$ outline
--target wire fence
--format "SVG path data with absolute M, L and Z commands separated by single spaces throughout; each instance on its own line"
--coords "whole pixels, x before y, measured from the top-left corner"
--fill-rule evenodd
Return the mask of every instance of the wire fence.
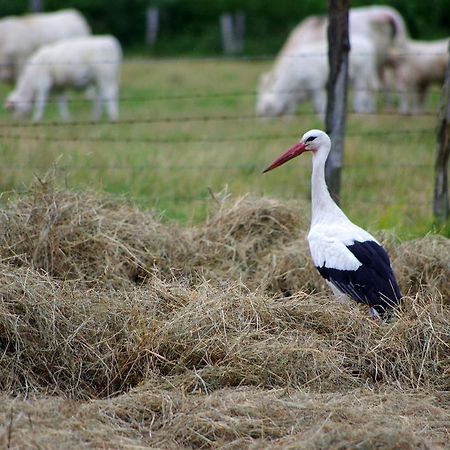
M 58 127 L 65 128 L 85 126 L 89 127 L 102 127 L 124 125 L 142 125 L 166 123 L 172 123 L 230 121 L 257 120 L 274 118 L 273 116 L 256 114 L 252 113 L 250 114 L 211 114 L 194 116 L 190 115 L 133 118 L 116 120 L 112 122 L 108 122 L 92 120 L 54 121 L 37 122 L 21 121 L 4 122 L 0 124 L 0 129 L 22 128 L 41 128 Z M 412 114 L 401 114 L 395 111 L 354 112 L 349 111 L 347 115 L 356 116 L 365 116 L 426 117 L 436 117 L 436 113 L 431 111 L 425 111 Z M 289 113 L 283 114 L 283 117 L 289 118 L 302 117 L 316 117 L 317 113 L 310 111 L 300 111 L 295 113 Z
M 163 145 L 170 151 L 180 148 L 179 144 L 187 143 L 200 146 L 204 144 L 207 151 L 211 150 L 211 144 L 220 146 L 221 151 L 227 151 L 228 147 L 222 144 L 244 144 L 299 139 L 299 133 L 290 132 L 282 133 L 255 133 L 254 128 L 264 116 L 253 113 L 240 113 L 220 114 L 216 112 L 196 115 L 178 113 L 170 115 L 122 118 L 114 122 L 86 120 L 77 120 L 66 122 L 57 120 L 34 123 L 27 121 L 11 121 L 8 117 L 0 123 L 0 142 L 30 142 L 91 143 L 95 149 L 99 145 L 119 145 L 134 144 Z M 68 173 L 79 170 L 96 174 L 115 172 L 120 173 L 137 174 L 175 171 L 179 173 L 210 172 L 244 172 L 250 174 L 260 173 L 262 169 L 258 164 L 237 162 L 231 162 L 219 164 L 210 163 L 201 165 L 172 162 L 168 164 L 119 164 L 113 161 L 102 164 L 93 162 L 91 157 L 88 163 L 57 164 L 58 173 Z M 258 96 L 258 90 L 227 90 L 210 92 L 168 93 L 149 93 L 144 96 L 122 95 L 119 100 L 121 104 L 150 104 L 156 102 L 165 102 L 220 101 L 231 97 L 246 99 Z M 345 135 L 350 139 L 361 139 L 375 137 L 382 139 L 407 139 L 424 136 L 431 137 L 435 134 L 434 126 L 423 125 L 417 126 L 411 125 L 406 128 L 388 129 L 353 129 Z M 401 162 L 393 160 L 389 162 L 359 163 L 348 162 L 343 165 L 343 170 L 353 172 L 366 171 L 371 168 L 405 170 L 414 175 L 418 171 L 432 171 L 433 164 L 418 162 Z M 197 134 L 178 129 L 182 125 L 196 123 L 201 127 L 205 124 L 214 122 L 241 124 L 245 121 L 250 126 L 239 128 L 239 134 L 232 134 L 227 130 L 220 130 L 210 136 L 205 136 L 205 129 Z M 153 202 L 170 202 L 175 204 L 185 202 L 205 202 L 209 195 L 206 191 L 196 195 L 188 195 L 178 191 L 177 195 L 160 195 L 159 190 L 157 196 L 150 196 Z M 31 172 L 46 171 L 49 167 L 24 163 L 7 163 L 0 166 L 2 171 L 24 171 Z M 355 117 L 375 117 L 400 118 L 406 115 L 393 110 L 381 110 L 372 112 L 358 113 L 349 111 L 348 114 Z M 138 126 L 157 126 L 162 124 L 173 125 L 176 134 L 167 129 L 157 131 L 163 136 L 154 136 L 150 129 L 144 136 L 138 135 L 131 127 Z M 355 202 L 389 207 L 399 205 L 395 198 L 385 199 L 375 199 L 354 199 Z M 288 95 L 296 93 L 308 94 L 315 93 L 310 89 L 268 91 L 275 94 Z M 317 113 L 312 111 L 300 111 L 294 114 L 285 114 L 284 117 L 317 118 Z M 67 100 L 71 103 L 83 105 L 92 103 L 92 99 L 78 96 Z M 224 58 L 204 58 L 200 59 L 180 58 L 180 62 L 184 61 L 199 62 L 224 60 Z M 273 56 L 249 58 L 228 58 L 240 61 L 273 60 Z M 414 117 L 431 118 L 436 116 L 435 111 L 424 111 Z M 414 199 L 410 206 L 428 207 L 430 203 Z M 401 95 L 406 92 L 396 89 L 383 92 L 390 95 Z M 92 135 L 90 131 L 107 130 L 108 135 Z M 154 61 L 142 59 L 136 62 L 154 63 Z M 371 89 L 359 89 L 376 93 L 380 93 Z M 158 62 L 174 61 L 172 58 Z M 398 147 L 392 146 L 392 152 L 396 151 Z M 355 88 L 349 92 L 356 92 Z
M 161 102 L 203 100 L 221 99 L 233 97 L 257 97 L 260 91 L 256 90 L 239 91 L 232 91 L 200 92 L 185 94 L 155 94 L 143 96 L 134 96 L 102 97 L 102 101 L 107 102 L 113 100 L 117 100 L 121 103 L 137 103 L 146 104 L 156 102 Z M 398 96 L 415 92 L 397 88 L 387 88 L 382 90 L 368 87 L 366 88 L 349 86 L 349 92 L 352 93 L 360 92 L 372 94 L 376 96 Z M 264 89 L 264 94 L 271 94 L 283 96 L 287 96 L 300 94 L 305 95 L 311 95 L 318 92 L 323 92 L 324 89 L 298 88 L 293 89 Z M 86 97 L 66 98 L 67 103 L 72 104 L 91 104 L 93 100 L 89 95 Z M 374 112 L 357 113 L 370 115 L 381 114 L 397 115 L 398 111 L 372 111 Z M 20 104 L 30 103 L 30 100 L 21 100 L 19 99 L 14 102 Z M 58 99 L 52 97 L 48 99 L 47 103 L 57 103 Z M 432 112 L 423 111 L 415 114 L 428 115 L 433 114 Z M 434 95 L 439 96 L 438 92 L 429 92 L 430 96 Z M 412 113 L 404 113 L 405 116 Z
M 192 143 L 197 144 L 223 143 L 238 142 L 261 141 L 275 141 L 285 139 L 294 139 L 299 137 L 298 133 L 257 135 L 239 136 L 229 136 L 203 137 L 199 138 L 190 136 L 180 137 L 155 138 L 149 137 L 137 137 L 129 136 L 125 137 L 117 136 L 96 136 L 74 135 L 69 136 L 27 135 L 20 134 L 0 133 L 0 139 L 41 141 L 64 142 L 88 142 L 109 144 L 114 143 L 120 144 L 129 143 L 166 144 Z M 422 134 L 428 134 L 434 132 L 428 128 L 424 128 L 420 129 L 414 128 L 415 129 L 392 130 L 375 130 L 355 132 L 350 132 L 346 135 L 353 137 L 384 136 L 382 137 L 392 136 Z
M 266 54 L 252 55 L 244 54 L 240 55 L 194 56 L 182 56 L 170 57 L 158 56 L 157 58 L 145 57 L 133 57 L 127 58 L 127 64 L 145 64 L 154 65 L 170 63 L 193 63 L 220 62 L 224 61 L 229 62 L 246 62 L 269 61 L 275 61 L 279 56 L 296 59 L 323 58 L 328 58 L 328 51 L 310 51 L 306 44 L 301 51 L 293 51 L 275 54 Z M 404 49 L 398 48 L 391 56 L 397 58 L 418 58 L 434 56 L 443 56 L 447 55 L 448 38 L 438 40 L 428 41 L 430 45 L 429 49 Z M 26 65 L 37 66 L 51 66 L 56 64 L 73 66 L 81 64 L 79 60 L 60 60 L 56 61 L 39 60 L 29 60 Z M 354 49 L 350 51 L 350 55 L 358 57 L 375 57 L 375 51 L 363 51 Z M 121 63 L 121 60 L 113 58 L 111 59 L 98 59 L 91 62 L 100 65 L 116 65 Z M 0 69 L 9 67 L 9 64 L 1 63 Z

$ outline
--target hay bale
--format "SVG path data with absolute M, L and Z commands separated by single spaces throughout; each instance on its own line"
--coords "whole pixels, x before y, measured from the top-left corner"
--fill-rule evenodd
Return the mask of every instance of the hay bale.
M 272 291 L 277 291 L 285 296 L 304 284 L 308 284 L 308 277 L 302 276 L 301 269 L 307 267 L 310 258 L 306 257 L 307 244 L 305 240 L 299 240 L 299 236 L 306 235 L 308 226 L 309 216 L 305 217 L 304 210 L 310 210 L 295 202 L 284 202 L 269 198 L 258 198 L 246 196 L 233 201 L 226 199 L 205 223 L 193 230 L 193 240 L 196 247 L 191 263 L 207 279 L 234 280 L 238 279 L 253 289 L 255 288 Z M 295 252 L 295 258 L 290 259 L 292 265 L 285 264 L 285 270 L 278 263 L 276 256 L 277 251 L 283 259 L 288 248 Z M 287 280 L 292 280 L 291 274 L 293 266 L 301 270 L 296 272 L 298 276 L 294 285 Z
M 253 388 L 222 389 L 210 395 L 186 394 L 165 384 L 149 382 L 113 399 L 76 402 L 53 398 L 22 400 L 0 396 L 0 420 L 5 426 L 5 432 L 0 435 L 0 444 L 6 448 L 99 448 L 223 448 L 289 448 L 312 449 L 334 448 L 393 449 L 443 449 L 447 447 L 448 435 L 446 424 L 450 418 L 448 410 L 449 402 L 443 394 L 430 394 L 414 391 L 385 390 L 376 392 L 361 388 L 348 394 L 322 394 Z
M 283 300 L 249 292 L 240 285 L 219 287 L 205 284 L 196 288 L 155 278 L 140 287 L 112 291 L 84 289 L 76 282 L 62 282 L 27 268 L 11 270 L 11 266 L 0 265 L 0 300 L 1 390 L 18 392 L 54 392 L 77 398 L 103 397 L 126 391 L 148 377 L 178 377 L 176 384 L 188 390 L 203 389 L 209 392 L 229 386 L 254 386 L 310 389 L 319 392 L 342 391 L 365 385 L 401 386 L 406 389 L 419 387 L 441 389 L 450 389 L 449 323 L 450 310 L 437 299 L 409 299 L 393 323 L 378 327 L 361 308 L 342 305 L 324 296 L 303 294 Z
M 197 382 L 197 370 L 210 390 L 232 385 L 301 386 L 323 391 L 351 389 L 364 383 L 399 384 L 406 387 L 429 386 L 446 388 L 450 385 L 444 346 L 448 339 L 448 307 L 445 303 L 448 239 L 435 237 L 401 245 L 394 260 L 404 282 L 415 277 L 401 269 L 419 273 L 421 264 L 427 264 L 422 271 L 428 286 L 421 288 L 420 295 L 406 298 L 396 320 L 385 327 L 375 327 L 362 307 L 335 304 L 327 288 L 325 297 L 319 293 L 325 289 L 311 262 L 306 242 L 299 239 L 307 225 L 297 206 L 269 199 L 242 198 L 230 203 L 224 202 L 205 224 L 189 229 L 181 229 L 121 203 L 104 201 L 93 195 L 58 191 L 43 183 L 8 207 L 1 217 L 0 251 L 5 261 L 0 267 L 0 275 L 3 279 L 2 327 L 0 335 L 5 353 L 5 385 L 17 389 L 54 387 L 72 395 L 91 396 L 125 390 L 139 382 L 145 374 L 153 372 L 169 375 L 186 374 L 185 386 Z M 99 323 L 117 346 L 117 354 L 108 348 L 99 351 Z M 133 370 L 124 362 L 126 351 L 130 352 Z M 83 340 L 93 344 L 97 353 L 91 355 Z M 74 374 L 81 368 L 86 375 L 79 380 Z M 49 359 L 48 354 L 61 354 L 61 359 Z M 133 346 L 137 341 L 140 349 L 126 350 Z
M 422 238 L 404 242 L 399 245 L 396 250 L 396 256 L 393 262 L 394 269 L 398 276 L 400 285 L 405 293 L 409 292 L 413 295 L 423 291 L 442 296 L 445 303 L 450 304 L 450 239 L 437 235 L 428 235 Z
M 0 254 L 3 259 L 16 266 L 25 266 L 43 270 L 58 279 L 75 279 L 81 282 L 102 283 L 116 288 L 125 282 L 139 282 L 155 269 L 172 277 L 172 273 L 182 269 L 189 246 L 188 235 L 175 225 L 163 224 L 154 214 L 142 212 L 122 202 L 108 200 L 91 193 L 80 193 L 56 190 L 51 183 L 36 183 L 27 194 L 10 203 L 0 216 Z
M 168 285 L 156 278 L 143 289 L 115 290 L 106 291 L 89 289 L 77 282 L 62 282 L 29 268 L 12 268 L 8 265 L 0 264 L 0 374 L 0 389 L 6 392 L 24 393 L 43 392 L 77 398 L 92 398 L 108 396 L 126 391 L 144 379 L 152 376 L 155 365 L 155 356 L 151 351 L 152 346 L 145 343 L 150 339 L 158 314 L 186 301 L 182 290 Z
M 227 386 L 248 385 L 271 387 L 296 387 L 312 389 L 322 392 L 347 390 L 362 385 L 400 385 L 405 388 L 430 387 L 445 389 L 450 388 L 450 356 L 446 350 L 450 337 L 450 310 L 438 299 L 406 299 L 403 308 L 391 323 L 380 326 L 369 319 L 367 311 L 355 305 L 351 308 L 319 295 L 302 294 L 282 301 L 242 291 L 241 286 L 218 289 L 206 285 L 201 291 L 197 291 L 194 299 L 168 317 L 154 335 L 154 351 L 164 357 L 159 366 L 163 373 L 170 376 L 185 374 L 183 384 L 188 388 L 201 387 L 199 380 L 204 383 L 203 388 L 210 391 Z

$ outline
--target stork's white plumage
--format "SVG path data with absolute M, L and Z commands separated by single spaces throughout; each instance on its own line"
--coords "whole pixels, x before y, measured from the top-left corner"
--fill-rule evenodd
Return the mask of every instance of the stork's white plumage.
M 274 161 L 264 172 L 268 172 L 295 157 L 307 151 L 311 152 L 313 156 L 311 185 L 312 189 L 312 216 L 308 240 L 313 261 L 319 272 L 331 286 L 334 293 L 339 297 L 347 296 L 360 303 L 369 305 L 373 316 L 378 317 L 382 315 L 400 302 L 401 294 L 386 251 L 372 235 L 351 222 L 333 200 L 328 191 L 325 180 L 325 164 L 331 148 L 331 141 L 327 134 L 319 130 L 311 130 L 304 134 L 300 141 Z

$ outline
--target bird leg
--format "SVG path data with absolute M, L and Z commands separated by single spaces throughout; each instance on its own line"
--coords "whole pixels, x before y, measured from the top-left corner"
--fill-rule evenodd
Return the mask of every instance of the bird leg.
M 380 323 L 381 321 L 381 317 L 378 312 L 377 312 L 375 308 L 369 306 L 369 312 L 370 316 L 376 323 Z

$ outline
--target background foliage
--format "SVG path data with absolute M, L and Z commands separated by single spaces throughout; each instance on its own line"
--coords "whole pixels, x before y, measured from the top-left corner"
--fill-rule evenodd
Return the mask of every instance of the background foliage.
M 117 36 L 128 49 L 142 49 L 145 32 L 145 11 L 148 6 L 159 6 L 161 15 L 160 34 L 157 44 L 150 50 L 154 54 L 183 54 L 200 55 L 221 53 L 221 45 L 219 25 L 219 16 L 224 12 L 243 11 L 246 15 L 246 31 L 245 54 L 271 54 L 276 52 L 284 41 L 289 30 L 307 15 L 326 13 L 328 3 L 324 0 L 209 0 L 99 0 L 43 0 L 45 10 L 49 11 L 69 7 L 77 8 L 86 16 L 95 33 L 111 33 Z M 411 35 L 415 38 L 429 39 L 448 36 L 450 32 L 450 2 L 446 0 L 400 0 L 386 1 L 378 0 L 378 4 L 388 4 L 398 9 L 406 19 Z M 26 13 L 29 8 L 30 0 L 0 0 L 0 16 Z M 364 0 L 353 0 L 350 5 L 357 6 L 369 5 L 375 2 Z

